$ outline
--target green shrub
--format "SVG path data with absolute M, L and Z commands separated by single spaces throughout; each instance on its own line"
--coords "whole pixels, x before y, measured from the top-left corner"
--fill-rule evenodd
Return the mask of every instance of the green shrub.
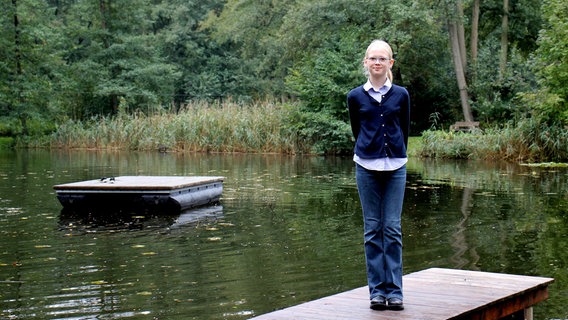
M 301 150 L 309 153 L 324 154 L 344 154 L 352 152 L 353 146 L 351 129 L 349 125 L 343 121 L 339 120 L 324 112 L 303 112 L 297 110 L 291 113 L 288 125 L 285 125 L 287 131 L 292 135 L 297 137 L 297 144 Z
M 15 132 L 15 129 L 17 125 L 17 119 L 13 118 L 4 117 L 0 117 L 0 136 L 13 136 Z
M 14 145 L 14 139 L 11 137 L 0 137 L 0 149 L 9 149 L 13 147 Z

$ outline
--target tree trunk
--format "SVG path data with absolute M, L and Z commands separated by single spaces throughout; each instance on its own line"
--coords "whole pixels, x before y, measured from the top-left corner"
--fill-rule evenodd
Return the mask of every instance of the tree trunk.
M 472 63 L 474 66 L 477 62 L 478 48 L 478 30 L 479 26 L 480 4 L 480 0 L 474 0 L 473 5 L 472 11 L 471 32 L 470 43 L 471 57 Z
M 458 39 L 460 55 L 461 60 L 464 74 L 467 74 L 467 54 L 465 42 L 464 18 L 463 4 L 461 0 L 457 0 L 456 3 L 457 17 L 456 26 L 457 24 Z
M 22 127 L 22 135 L 27 137 L 28 133 L 27 120 L 28 117 L 24 109 L 23 85 L 22 80 L 23 75 L 22 62 L 20 25 L 18 13 L 18 0 L 11 0 L 14 12 L 13 18 L 14 30 L 14 45 L 15 65 L 14 76 L 12 85 L 16 98 L 14 102 L 13 108 L 18 115 L 18 118 Z
M 110 41 L 108 33 L 108 27 L 109 29 L 108 22 L 109 18 L 110 20 L 110 0 L 99 0 L 99 10 L 101 22 L 101 29 L 103 32 L 102 39 L 105 50 L 106 49 L 110 47 Z
M 15 73 L 18 77 L 22 72 L 21 63 L 20 40 L 19 17 L 18 18 L 17 0 L 12 0 L 12 2 L 14 13 L 13 19 L 14 25 L 14 44 L 15 44 L 14 48 L 15 52 L 14 53 L 15 55 L 16 67 Z
M 99 10 L 101 17 L 101 27 L 103 31 L 103 38 L 104 48 L 107 49 L 111 46 L 111 40 L 109 35 L 110 31 L 108 29 L 113 26 L 108 24 L 111 20 L 111 0 L 99 0 Z M 119 96 L 114 93 L 109 93 L 109 99 L 110 107 L 114 115 L 118 113 L 119 100 Z M 111 76 L 112 78 L 116 77 L 115 71 L 111 69 Z
M 452 58 L 453 58 L 456 75 L 457 82 L 460 95 L 460 99 L 465 122 L 466 121 L 473 121 L 473 118 L 470 105 L 469 104 L 469 95 L 467 89 L 467 85 L 464 71 L 465 69 L 463 62 L 461 58 L 460 46 L 459 42 L 458 27 L 454 21 L 450 21 L 448 25 L 450 41 L 452 52 Z
M 106 15 L 105 0 L 99 0 L 99 11 L 101 15 L 101 27 L 104 32 L 107 28 L 106 23 Z
M 503 80 L 506 71 L 508 51 L 508 30 L 509 26 L 508 22 L 509 8 L 509 0 L 503 0 L 503 15 L 502 22 L 501 45 L 501 53 L 499 69 L 499 80 Z

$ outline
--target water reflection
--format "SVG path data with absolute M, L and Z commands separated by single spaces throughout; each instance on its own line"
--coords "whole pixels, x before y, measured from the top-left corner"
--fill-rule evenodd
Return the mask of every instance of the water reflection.
M 467 267 L 468 270 L 479 270 L 476 264 L 479 262 L 479 256 L 476 251 L 476 247 L 471 247 L 467 240 L 466 232 L 467 230 L 469 218 L 472 212 L 474 189 L 466 187 L 463 190 L 462 200 L 460 208 L 459 208 L 463 218 L 459 220 L 455 227 L 455 229 L 452 233 L 452 239 L 453 237 L 452 246 L 456 252 L 449 259 L 455 266 L 455 268 L 462 269 Z M 471 260 L 467 258 L 470 256 Z
M 172 214 L 167 212 L 147 211 L 129 211 L 102 209 L 85 211 L 76 209 L 72 210 L 66 208 L 62 209 L 59 218 L 59 224 L 60 230 L 67 232 L 66 235 L 80 235 L 89 232 L 97 232 L 110 231 L 114 232 L 125 231 L 149 229 L 154 229 L 167 231 L 187 227 L 193 227 L 201 225 L 213 224 L 218 220 L 223 218 L 223 205 L 214 205 L 204 206 L 185 210 L 178 214 Z
M 365 279 L 361 213 L 354 178 L 354 165 L 350 158 L 292 157 L 273 155 L 159 154 L 102 152 L 0 152 L 0 319 L 89 319 L 93 318 L 178 319 L 241 319 L 364 285 Z M 425 161 L 413 159 L 408 164 L 407 194 L 403 215 L 405 274 L 433 266 L 555 277 L 550 300 L 535 307 L 535 319 L 567 319 L 568 284 L 568 170 L 524 167 L 512 164 L 459 161 Z M 217 175 L 226 177 L 220 205 L 177 215 L 149 215 L 144 212 L 129 212 L 122 216 L 77 215 L 62 211 L 52 187 L 56 184 L 120 175 Z

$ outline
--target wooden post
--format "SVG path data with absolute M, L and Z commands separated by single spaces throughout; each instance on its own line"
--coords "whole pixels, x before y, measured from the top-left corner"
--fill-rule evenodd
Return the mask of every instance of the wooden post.
M 524 319 L 527 320 L 533 320 L 533 308 L 532 306 L 527 308 L 524 311 Z

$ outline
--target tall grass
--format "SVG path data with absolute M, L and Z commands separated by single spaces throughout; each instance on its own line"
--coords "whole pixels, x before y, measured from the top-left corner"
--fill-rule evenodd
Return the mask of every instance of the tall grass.
M 519 162 L 552 161 L 568 161 L 568 129 L 560 126 L 549 126 L 532 119 L 525 119 L 514 125 L 510 125 L 500 128 L 490 128 L 466 133 L 462 132 L 428 131 L 423 132 L 422 144 L 418 152 L 420 156 L 429 157 L 463 159 L 495 159 Z
M 315 117 L 323 119 L 329 123 L 315 123 L 309 114 L 301 112 L 296 105 L 266 101 L 261 101 L 246 105 L 230 102 L 217 103 L 195 102 L 184 107 L 178 113 L 166 113 L 149 116 L 142 114 L 120 114 L 114 117 L 100 117 L 85 122 L 69 121 L 59 126 L 48 145 L 53 148 L 119 149 L 124 150 L 153 150 L 186 151 L 266 153 L 329 153 L 334 148 L 333 143 L 317 144 L 326 141 L 326 132 L 341 132 L 340 137 L 332 136 L 331 138 L 348 141 L 349 127 L 345 124 L 338 124 L 324 115 Z

